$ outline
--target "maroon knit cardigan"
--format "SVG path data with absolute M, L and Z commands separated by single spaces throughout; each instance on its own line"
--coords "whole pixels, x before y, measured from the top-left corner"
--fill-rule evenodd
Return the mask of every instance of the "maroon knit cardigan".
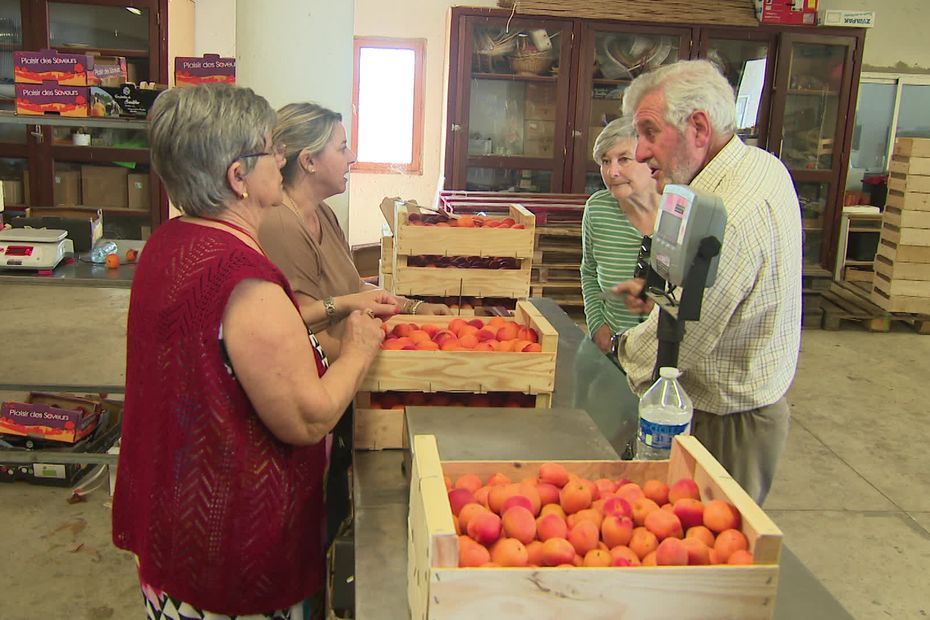
M 203 610 L 234 615 L 265 613 L 290 606 L 319 590 L 323 586 L 325 519 L 323 488 L 325 456 L 324 441 L 309 447 L 294 447 L 276 439 L 258 417 L 245 392 L 227 368 L 217 335 L 228 299 L 235 286 L 245 279 L 260 279 L 278 283 L 298 306 L 285 277 L 272 263 L 229 232 L 174 220 L 162 225 L 146 244 L 134 277 L 129 308 L 125 408 L 113 512 L 113 543 L 138 555 L 141 580 Z M 326 371 L 318 352 L 314 351 L 319 375 Z

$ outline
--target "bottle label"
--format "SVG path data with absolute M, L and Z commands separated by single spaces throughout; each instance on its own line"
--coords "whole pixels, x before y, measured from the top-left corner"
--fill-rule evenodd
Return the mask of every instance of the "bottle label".
M 670 450 L 674 436 L 686 433 L 690 423 L 675 425 L 661 424 L 648 421 L 640 418 L 639 427 L 639 441 L 651 448 L 661 450 Z

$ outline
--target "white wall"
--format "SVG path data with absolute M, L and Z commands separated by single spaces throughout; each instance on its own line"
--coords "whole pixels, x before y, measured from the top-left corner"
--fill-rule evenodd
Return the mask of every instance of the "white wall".
M 450 7 L 458 5 L 496 7 L 497 0 L 355 0 L 355 36 L 371 36 L 426 39 L 424 94 L 424 124 L 421 175 L 377 174 L 352 172 L 349 190 L 350 217 L 349 236 L 350 244 L 372 243 L 379 241 L 384 220 L 378 208 L 383 196 L 400 196 L 406 199 L 414 199 L 423 204 L 432 200 L 443 163 L 442 153 L 446 102 L 446 69 Z
M 820 9 L 872 10 L 876 12 L 876 25 L 867 31 L 863 62 L 866 71 L 891 70 L 902 72 L 930 73 L 930 45 L 927 45 L 927 20 L 930 3 L 926 0 L 820 0 Z
M 195 56 L 201 56 L 205 54 L 216 54 L 227 58 L 236 56 L 236 3 L 229 0 L 196 0 L 196 20 L 194 26 L 194 40 Z
M 347 0 L 237 0 L 235 46 L 237 61 L 237 83 L 251 88 L 268 99 L 274 108 L 296 101 L 314 101 L 341 113 L 350 126 L 353 70 L 353 3 Z M 328 200 L 345 228 L 348 216 L 348 196 L 344 194 Z
M 194 56 L 194 32 L 196 20 L 196 6 L 193 0 L 169 0 L 168 5 L 168 84 L 174 86 L 174 60 L 176 56 Z

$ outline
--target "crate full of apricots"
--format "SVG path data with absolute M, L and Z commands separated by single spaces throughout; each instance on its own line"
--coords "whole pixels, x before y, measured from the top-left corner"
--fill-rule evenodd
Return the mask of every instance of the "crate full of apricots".
M 356 400 L 356 445 L 362 449 L 403 448 L 403 412 L 407 405 L 434 406 L 518 407 L 548 408 L 554 387 L 558 333 L 531 303 L 518 300 L 512 317 L 454 318 L 439 316 L 397 316 L 384 323 L 385 337 L 381 351 L 370 368 Z
M 499 297 L 519 299 L 528 297 L 535 238 L 535 216 L 520 205 L 510 205 L 508 213 L 491 216 L 475 215 L 454 216 L 443 213 L 423 213 L 414 205 L 401 204 L 395 209 L 394 234 L 391 272 L 394 293 L 402 295 Z
M 669 461 L 464 462 L 440 461 L 435 436 L 423 435 L 414 437 L 408 528 L 408 599 L 413 619 L 534 618 L 773 618 L 782 533 L 695 437 L 676 437 Z

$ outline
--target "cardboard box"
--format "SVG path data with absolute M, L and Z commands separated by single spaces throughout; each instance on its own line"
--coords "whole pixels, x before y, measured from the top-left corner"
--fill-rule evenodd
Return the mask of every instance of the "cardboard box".
M 0 182 L 3 189 L 3 201 L 5 206 L 20 205 L 24 204 L 24 200 L 23 181 L 16 179 L 5 179 Z
M 875 26 L 875 11 L 833 10 L 823 10 L 818 12 L 817 17 L 817 24 L 823 26 L 858 27 L 869 28 Z
M 208 83 L 235 83 L 235 76 L 236 58 L 222 58 L 215 54 L 206 54 L 202 57 L 176 57 L 174 77 L 176 86 L 192 85 Z
M 44 209 L 33 209 L 31 215 L 14 218 L 11 222 L 12 226 L 19 228 L 26 227 L 67 230 L 68 236 L 72 241 L 76 252 L 85 252 L 90 250 L 95 242 L 103 236 L 103 213 L 99 210 L 95 213 L 65 209 L 42 208 Z
M 792 25 L 816 25 L 818 0 L 755 0 L 755 7 L 757 19 L 762 23 L 772 23 Z
M 55 173 L 53 177 L 53 201 L 56 206 L 73 206 L 81 203 L 81 175 L 80 171 L 61 171 Z
M 150 197 L 150 178 L 148 174 L 144 173 L 130 173 L 127 178 L 128 208 L 149 211 L 151 202 Z
M 128 207 L 128 169 L 118 166 L 98 166 L 86 165 L 81 167 L 82 183 L 82 204 L 86 206 L 124 208 Z
M 525 120 L 537 120 L 552 121 L 556 120 L 556 113 L 557 99 L 554 84 L 528 82 L 526 86 L 524 114 Z
M 529 120 L 524 122 L 524 134 L 523 155 L 533 157 L 552 157 L 554 148 L 555 128 L 555 122 L 551 121 L 543 121 Z
M 127 80 L 126 58 L 117 56 L 104 56 L 92 54 L 61 53 L 51 48 L 38 51 L 14 51 L 14 81 L 19 84 L 40 84 L 52 82 L 62 86 L 86 86 L 103 84 L 117 85 Z
M 83 398 L 34 392 L 30 394 L 27 402 L 4 402 L 0 408 L 0 434 L 30 438 L 39 444 L 47 442 L 53 442 L 73 444 L 90 434 L 96 428 L 99 412 L 99 403 Z
M 72 86 L 62 85 L 51 82 L 47 82 L 39 85 L 27 84 L 15 84 L 16 113 L 22 115 L 43 115 L 48 113 L 68 117 L 88 117 L 88 108 L 89 88 L 85 86 Z
M 166 89 L 162 87 L 156 88 L 141 88 L 131 83 L 125 83 L 114 87 L 108 86 L 90 87 L 90 116 L 123 116 L 137 118 L 146 118 L 155 100 Z

